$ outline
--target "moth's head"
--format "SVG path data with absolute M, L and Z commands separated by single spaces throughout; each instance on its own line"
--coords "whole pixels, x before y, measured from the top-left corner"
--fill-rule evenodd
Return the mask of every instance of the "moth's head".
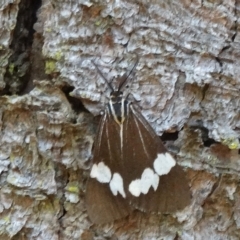
M 109 82 L 102 73 L 94 62 L 93 60 L 92 62 L 93 64 L 102 78 L 104 79 L 108 86 L 111 91 L 112 91 L 110 95 L 110 99 L 112 102 L 113 103 L 121 103 L 121 102 L 123 98 L 123 94 L 122 90 L 126 87 L 127 83 L 128 83 L 129 77 L 133 72 L 136 67 L 138 63 L 138 55 L 136 55 L 136 61 L 134 65 L 131 70 L 127 73 L 126 73 L 121 77 L 120 78 L 118 82 L 118 88 L 117 92 L 116 89 L 115 91 L 111 83 L 113 82 L 111 81 Z M 125 100 L 127 98 L 126 96 Z
M 121 103 L 123 96 L 123 92 L 121 91 L 112 91 L 110 95 L 110 99 L 112 102 L 113 103 Z

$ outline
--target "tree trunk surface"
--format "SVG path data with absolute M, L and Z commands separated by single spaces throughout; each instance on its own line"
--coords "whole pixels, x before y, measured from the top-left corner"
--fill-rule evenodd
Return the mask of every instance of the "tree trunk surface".
M 144 1 L 110 0 L 106 1 L 74 0 L 1 0 L 0 5 L 0 117 L 0 239 L 35 239 L 39 240 L 76 239 L 118 239 L 213 240 L 240 240 L 240 192 L 239 183 L 240 161 L 239 143 L 240 127 L 240 36 L 239 32 L 240 1 L 200 1 L 178 0 L 166 1 L 162 0 Z M 140 58 L 129 89 L 131 97 L 136 100 L 143 115 L 163 141 L 171 153 L 175 155 L 178 162 L 185 169 L 192 195 L 191 204 L 181 211 L 168 215 L 144 214 L 137 211 L 126 218 L 104 225 L 93 224 L 88 217 L 86 210 L 85 195 L 86 184 L 91 164 L 92 149 L 100 114 L 109 98 L 108 86 L 97 72 L 91 61 L 95 62 L 109 81 L 131 69 L 136 55 Z

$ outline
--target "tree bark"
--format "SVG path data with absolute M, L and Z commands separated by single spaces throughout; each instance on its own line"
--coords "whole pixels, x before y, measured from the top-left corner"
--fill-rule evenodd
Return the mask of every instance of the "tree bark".
M 97 1 L 3 0 L 0 4 L 0 56 L 1 60 L 0 83 L 0 131 L 0 239 L 166 239 L 180 239 L 184 240 L 199 239 L 240 239 L 240 197 L 239 180 L 240 162 L 239 145 L 240 123 L 240 78 L 239 1 L 199 1 L 175 0 L 135 1 L 119 0 Z M 143 115 L 186 171 L 192 194 L 191 204 L 181 211 L 170 215 L 145 214 L 137 211 L 127 218 L 102 226 L 92 224 L 87 215 L 84 197 L 86 182 L 88 177 L 93 144 L 100 113 L 104 108 L 109 96 L 109 89 L 92 64 L 92 59 L 100 67 L 104 75 L 110 80 L 128 71 L 134 62 L 136 53 L 140 58 L 132 84 L 129 87 L 131 97 L 137 101 Z

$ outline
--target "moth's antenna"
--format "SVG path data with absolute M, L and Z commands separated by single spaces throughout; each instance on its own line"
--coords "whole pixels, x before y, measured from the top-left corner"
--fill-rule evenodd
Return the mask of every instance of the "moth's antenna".
M 119 91 L 127 84 L 127 81 L 129 77 L 134 71 L 137 65 L 138 65 L 139 59 L 138 55 L 136 55 L 136 61 L 134 65 L 130 71 L 127 76 L 125 76 L 123 80 L 120 84 L 118 88 L 118 92 Z
M 97 66 L 94 61 L 91 60 L 92 64 L 94 65 L 97 70 L 98 74 L 104 79 L 108 86 L 111 90 L 111 91 L 115 91 L 114 90 L 112 86 L 108 81 L 106 77 L 105 77 Z

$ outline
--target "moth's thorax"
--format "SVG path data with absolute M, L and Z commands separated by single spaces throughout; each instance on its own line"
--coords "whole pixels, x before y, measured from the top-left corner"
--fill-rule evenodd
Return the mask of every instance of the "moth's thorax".
M 120 91 L 115 91 L 110 94 L 110 100 L 108 104 L 108 110 L 111 115 L 116 122 L 117 123 L 120 125 L 123 124 L 123 123 L 125 119 L 128 114 L 129 105 L 130 103 L 123 97 L 123 93 Z

